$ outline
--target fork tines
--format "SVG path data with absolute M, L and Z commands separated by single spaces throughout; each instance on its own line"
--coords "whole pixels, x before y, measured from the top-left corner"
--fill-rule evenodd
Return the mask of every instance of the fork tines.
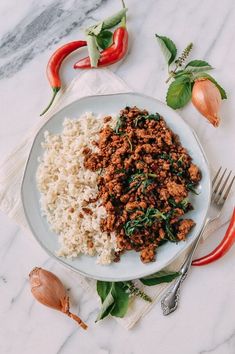
M 222 169 L 222 167 L 220 167 L 215 176 L 212 182 L 213 191 L 212 196 L 212 201 L 216 202 L 218 204 L 223 204 L 227 198 L 230 191 L 232 187 L 235 178 L 234 174 L 232 177 L 232 169 L 227 175 L 227 169 Z

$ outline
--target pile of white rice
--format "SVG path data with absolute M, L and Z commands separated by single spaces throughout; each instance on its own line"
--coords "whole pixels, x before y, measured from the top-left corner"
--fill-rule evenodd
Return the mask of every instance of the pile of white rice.
M 106 217 L 106 211 L 104 207 L 100 205 L 100 199 L 96 202 L 87 204 L 86 202 L 91 198 L 95 198 L 98 192 L 97 185 L 98 172 L 92 172 L 84 168 L 83 163 L 84 159 L 83 150 L 87 145 L 93 152 L 97 149 L 91 142 L 98 139 L 98 133 L 105 124 L 103 120 L 100 116 L 96 117 L 90 113 L 86 113 L 77 120 L 65 119 L 63 125 L 63 130 L 61 134 L 53 135 L 46 131 L 44 136 L 45 140 L 42 144 L 44 151 L 43 157 L 39 159 L 39 164 L 36 177 L 38 188 L 41 194 L 41 204 L 42 214 L 46 217 L 51 229 L 59 235 L 59 241 L 61 246 L 57 254 L 63 257 L 76 257 L 82 253 L 92 256 L 97 255 L 97 262 L 101 264 L 109 264 L 112 260 L 116 249 L 115 234 L 108 235 L 106 232 L 101 232 L 100 227 L 100 222 L 102 218 Z M 86 207 L 92 210 L 92 215 L 85 213 L 83 208 Z M 115 124 L 116 118 L 113 117 L 110 125 Z

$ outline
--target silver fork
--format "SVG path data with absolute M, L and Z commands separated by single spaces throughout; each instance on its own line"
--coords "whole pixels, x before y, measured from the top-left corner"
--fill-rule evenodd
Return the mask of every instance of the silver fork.
M 191 250 L 180 270 L 181 275 L 179 276 L 166 292 L 161 301 L 161 305 L 163 313 L 163 315 L 167 315 L 176 310 L 178 306 L 180 290 L 182 283 L 185 279 L 191 266 L 193 256 L 196 249 L 199 243 L 201 237 L 205 229 L 210 222 L 215 220 L 220 216 L 222 208 L 226 201 L 229 193 L 232 187 L 235 177 L 234 175 L 232 179 L 229 183 L 230 176 L 231 178 L 232 171 L 226 176 L 227 168 L 222 171 L 222 167 L 220 167 L 215 176 L 212 182 L 212 189 L 211 202 L 209 210 L 204 224 L 198 236 L 194 242 Z

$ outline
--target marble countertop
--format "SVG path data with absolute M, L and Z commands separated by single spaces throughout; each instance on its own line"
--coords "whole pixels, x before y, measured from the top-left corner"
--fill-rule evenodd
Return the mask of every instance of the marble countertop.
M 211 265 L 193 270 L 184 285 L 180 306 L 177 312 L 168 317 L 163 317 L 158 303 L 130 332 L 124 329 L 112 319 L 106 320 L 99 324 L 94 324 L 97 308 L 97 302 L 67 280 L 66 284 L 69 288 L 73 285 L 71 292 L 73 303 L 81 316 L 91 326 L 88 332 L 83 331 L 70 320 L 55 311 L 49 310 L 34 301 L 30 293 L 27 279 L 29 271 L 36 265 L 45 267 L 60 275 L 61 266 L 51 259 L 47 255 L 32 238 L 4 215 L 0 213 L 0 354 L 71 354 L 75 353 L 90 354 L 152 354 L 156 353 L 165 354 L 235 354 L 235 325 L 234 321 L 235 303 L 234 299 L 235 291 L 234 273 L 235 269 L 235 248 L 221 260 Z M 125 0 L 129 9 L 130 50 L 126 59 L 111 68 L 134 89 L 164 100 L 166 89 L 164 82 L 166 75 L 166 67 L 154 36 L 155 32 L 171 37 L 182 50 L 191 40 L 195 45 L 192 57 L 207 60 L 215 68 L 214 75 L 226 89 L 230 99 L 223 103 L 222 112 L 222 123 L 219 129 L 212 128 L 189 104 L 182 112 L 182 116 L 196 131 L 208 156 L 211 165 L 217 168 L 220 163 L 229 168 L 234 168 L 235 132 L 234 106 L 235 92 L 234 58 L 235 46 L 234 38 L 235 28 L 235 4 L 233 0 L 197 0 L 193 1 L 181 0 L 147 0 L 143 1 Z M 83 38 L 83 29 L 93 22 L 103 18 L 118 9 L 118 3 L 110 0 L 23 0 L 17 2 L 13 0 L 1 0 L 0 5 L 0 140 L 1 160 L 7 155 L 38 118 L 38 114 L 48 101 L 51 93 L 45 75 L 45 68 L 49 55 L 60 45 L 72 40 Z M 226 224 L 204 243 L 197 254 L 201 254 L 212 248 L 221 237 L 226 229 Z M 73 54 L 62 68 L 62 81 L 67 83 L 77 74 L 70 68 L 75 58 Z

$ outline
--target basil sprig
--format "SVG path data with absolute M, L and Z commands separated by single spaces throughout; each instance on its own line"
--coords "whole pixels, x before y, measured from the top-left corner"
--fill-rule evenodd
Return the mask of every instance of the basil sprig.
M 113 33 L 107 29 L 112 28 L 121 22 L 125 16 L 128 8 L 123 8 L 112 16 L 107 18 L 101 22 L 97 23 L 97 24 L 86 29 L 85 34 L 86 32 L 86 37 L 89 56 L 90 57 L 91 67 L 97 67 L 100 56 L 99 48 L 105 49 L 112 45 L 113 41 Z
M 134 285 L 132 281 L 116 282 L 97 281 L 97 292 L 101 300 L 101 306 L 100 311 L 97 317 L 96 322 L 103 319 L 109 315 L 116 317 L 124 317 L 127 313 L 130 297 L 137 296 L 148 302 L 152 302 L 152 299 L 144 292 L 140 289 Z M 161 271 L 140 279 L 140 282 L 147 286 L 151 286 L 156 285 L 162 283 L 169 283 L 181 274 L 178 272 L 171 272 Z
M 193 60 L 186 63 L 189 55 L 194 45 L 191 43 L 186 47 L 180 56 L 176 58 L 177 54 L 177 50 L 176 46 L 172 40 L 164 36 L 157 35 L 156 33 L 156 37 L 165 58 L 167 62 L 169 76 L 165 83 L 167 83 L 171 80 L 173 80 L 169 87 L 167 92 L 166 99 L 167 105 L 174 109 L 178 109 L 184 107 L 191 99 L 191 94 L 194 83 L 196 79 L 202 78 L 206 78 L 215 84 L 219 90 L 221 95 L 222 100 L 227 98 L 225 90 L 217 83 L 213 77 L 205 72 L 214 69 L 209 63 L 203 60 Z M 172 68 L 173 64 L 175 66 Z

